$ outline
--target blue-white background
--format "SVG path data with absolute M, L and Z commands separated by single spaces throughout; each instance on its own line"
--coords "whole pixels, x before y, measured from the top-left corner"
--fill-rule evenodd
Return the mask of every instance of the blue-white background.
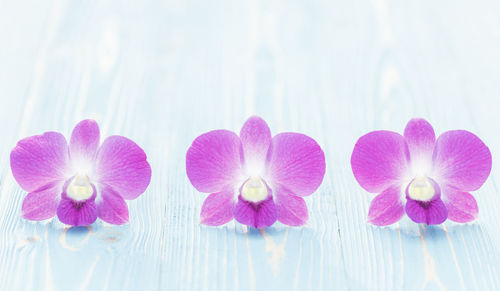
M 415 1 L 365 0 L 345 1 L 256 0 L 240 1 L 0 1 L 0 290 L 333 290 L 500 290 L 500 178 L 496 158 L 500 153 L 500 1 Z M 256 113 L 267 120 L 273 132 L 298 131 L 314 137 L 322 146 L 326 154 L 327 170 L 323 185 L 307 201 L 311 218 L 306 227 L 291 228 L 278 224 L 261 232 L 232 222 L 216 229 L 199 225 L 199 212 L 205 196 L 192 188 L 185 174 L 185 152 L 194 138 L 206 131 L 222 128 L 238 131 L 246 118 Z M 406 219 L 388 228 L 377 228 L 365 223 L 369 202 L 373 197 L 358 186 L 349 167 L 350 154 L 358 136 L 378 128 L 402 132 L 407 121 L 414 116 L 426 117 L 439 133 L 452 129 L 467 129 L 479 135 L 493 152 L 492 176 L 475 195 L 481 212 L 476 222 L 466 225 L 448 224 L 430 227 L 412 224 Z M 56 220 L 37 224 L 19 218 L 24 193 L 15 182 L 9 169 L 9 152 L 20 138 L 55 129 L 68 137 L 75 124 L 85 117 L 98 120 L 104 135 L 119 134 L 132 138 L 145 149 L 153 170 L 152 183 L 144 195 L 129 203 L 131 223 L 120 228 L 98 222 L 87 228 L 67 228 Z

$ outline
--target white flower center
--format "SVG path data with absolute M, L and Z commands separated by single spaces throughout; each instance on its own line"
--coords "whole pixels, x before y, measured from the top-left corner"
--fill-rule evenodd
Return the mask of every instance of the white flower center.
M 429 201 L 435 194 L 435 190 L 433 185 L 430 180 L 423 176 L 417 176 L 411 183 L 408 188 L 408 196 L 414 200 L 425 201 Z
M 241 192 L 242 197 L 246 200 L 252 202 L 259 202 L 266 199 L 268 196 L 268 190 L 266 184 L 259 178 L 255 177 L 251 177 L 243 186 Z
M 67 196 L 74 200 L 79 201 L 86 200 L 92 196 L 94 191 L 93 187 L 90 183 L 90 181 L 86 175 L 78 174 L 73 179 L 70 183 L 68 187 L 66 192 Z

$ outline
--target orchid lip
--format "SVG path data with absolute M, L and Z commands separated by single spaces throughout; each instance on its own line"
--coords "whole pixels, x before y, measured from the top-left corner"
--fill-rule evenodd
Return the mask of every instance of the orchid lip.
M 247 201 L 255 203 L 260 202 L 264 200 L 269 196 L 269 192 L 266 184 L 261 178 L 257 177 L 251 177 L 244 183 L 241 189 L 241 196 Z

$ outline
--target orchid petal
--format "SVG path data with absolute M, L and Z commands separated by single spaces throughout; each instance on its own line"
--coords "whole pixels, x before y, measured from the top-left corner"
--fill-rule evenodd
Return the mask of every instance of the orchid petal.
M 12 151 L 10 157 L 11 169 L 14 177 L 21 187 L 28 192 L 33 192 L 50 183 L 58 181 L 62 181 L 67 178 L 69 157 L 68 152 L 68 146 L 64 136 L 56 132 L 47 132 L 42 135 L 33 136 L 20 140 Z
M 96 180 L 100 183 L 111 187 L 125 199 L 135 199 L 144 192 L 150 183 L 151 175 L 151 168 L 148 162 L 145 152 L 134 142 L 127 138 L 120 136 L 109 136 L 103 143 L 98 151 L 96 163 Z
M 408 171 L 409 153 L 408 148 L 404 139 L 400 134 L 389 131 L 375 131 L 362 136 L 357 142 L 354 148 L 351 158 L 351 164 L 354 176 L 360 185 L 367 191 L 373 193 L 379 193 L 393 185 L 400 184 L 401 180 L 407 176 Z
M 492 157 L 489 149 L 477 136 L 467 131 L 461 130 L 454 130 L 443 133 L 437 140 L 433 158 L 434 162 L 434 177 L 439 184 L 446 185 L 465 192 L 474 191 L 480 188 L 489 176 L 492 164 Z
M 234 198 L 234 192 L 226 190 L 218 193 L 214 193 L 209 195 L 205 200 L 202 207 L 201 214 L 201 223 L 205 225 L 213 226 L 217 226 L 225 224 L 233 219 L 233 214 L 235 205 Z
M 48 185 L 28 194 L 23 201 L 22 208 L 22 217 L 29 220 L 39 221 L 51 218 L 56 214 L 60 199 L 60 196 L 62 192 L 62 183 L 54 183 Z
M 86 168 L 87 172 L 90 172 L 94 160 L 95 160 L 100 140 L 100 133 L 98 125 L 94 120 L 83 120 L 77 124 L 73 130 L 69 145 L 70 154 L 73 166 L 81 172 L 82 168 Z
M 392 186 L 385 190 L 374 198 L 371 202 L 368 215 L 368 222 L 378 226 L 383 226 L 392 224 L 397 222 L 401 219 L 404 214 L 404 205 L 402 199 L 402 195 L 401 186 L 395 185 L 397 186 Z
M 288 192 L 284 189 L 278 189 L 275 196 L 276 204 L 278 212 L 278 221 L 284 224 L 292 226 L 300 226 L 305 224 L 308 220 L 308 211 L 307 206 L 303 198 L 292 194 Z
M 305 196 L 313 194 L 321 184 L 325 173 L 325 156 L 320 146 L 311 138 L 305 135 L 297 133 L 282 133 L 275 136 L 272 140 L 269 156 L 269 166 L 268 170 L 269 182 L 275 187 L 283 187 L 297 196 Z
M 235 133 L 225 130 L 215 130 L 204 134 L 195 139 L 187 153 L 186 160 L 186 169 L 188 177 L 192 184 L 198 191 L 208 193 L 213 193 L 221 191 L 228 185 L 234 185 L 236 181 L 242 173 L 242 163 L 241 142 L 239 138 Z
M 432 156 L 435 144 L 435 134 L 433 128 L 426 120 L 420 118 L 416 118 L 409 121 L 404 132 L 404 137 L 408 145 L 412 164 L 414 171 L 426 172 L 431 169 L 432 161 Z
M 475 220 L 477 217 L 479 212 L 477 203 L 474 197 L 470 193 L 464 192 L 459 191 L 450 187 L 445 187 L 443 191 L 443 201 L 448 211 L 448 218 L 454 222 L 463 223 L 469 222 Z
M 105 185 L 101 190 L 101 199 L 96 203 L 97 209 L 97 216 L 102 220 L 108 223 L 116 225 L 121 225 L 127 223 L 129 220 L 129 214 L 128 207 L 125 201 L 120 194 L 110 187 Z
M 271 143 L 271 132 L 266 122 L 261 118 L 257 116 L 253 116 L 246 121 L 241 130 L 240 134 L 245 160 L 245 166 L 250 175 L 259 175 L 264 169 L 268 149 Z

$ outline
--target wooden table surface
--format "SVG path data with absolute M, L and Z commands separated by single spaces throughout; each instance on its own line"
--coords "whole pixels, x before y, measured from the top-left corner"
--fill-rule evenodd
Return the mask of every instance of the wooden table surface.
M 0 290 L 387 290 L 500 290 L 500 174 L 496 158 L 500 153 L 500 1 L 298 1 L 230 1 L 0 1 Z M 262 232 L 233 222 L 218 228 L 199 225 L 199 212 L 206 195 L 195 191 L 185 173 L 185 154 L 193 139 L 206 131 L 223 128 L 238 131 L 245 120 L 255 113 L 267 120 L 274 134 L 283 131 L 298 131 L 314 137 L 325 151 L 327 166 L 324 182 L 315 194 L 306 198 L 311 219 L 305 227 L 293 228 L 278 223 Z M 481 211 L 477 221 L 462 226 L 448 222 L 439 226 L 415 225 L 406 218 L 391 227 L 377 228 L 366 223 L 369 201 L 374 197 L 358 186 L 350 167 L 350 156 L 356 139 L 371 130 L 384 129 L 402 132 L 408 119 L 419 116 L 430 120 L 438 134 L 451 129 L 466 129 L 478 134 L 493 152 L 493 172 L 483 187 L 474 193 Z M 19 139 L 54 129 L 69 137 L 73 126 L 84 117 L 98 120 L 104 136 L 119 134 L 131 138 L 144 148 L 154 172 L 147 192 L 129 203 L 131 223 L 119 227 L 97 222 L 88 227 L 68 228 L 56 220 L 35 223 L 20 218 L 21 203 L 26 193 L 19 188 L 9 168 L 9 153 Z

